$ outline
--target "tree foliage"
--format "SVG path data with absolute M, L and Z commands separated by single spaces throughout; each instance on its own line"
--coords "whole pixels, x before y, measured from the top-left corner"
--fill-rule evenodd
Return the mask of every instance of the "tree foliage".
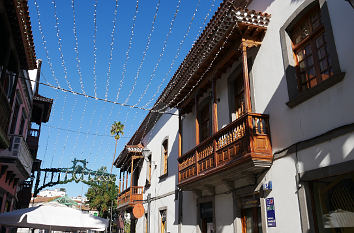
M 119 140 L 120 137 L 124 134 L 123 129 L 124 131 L 124 125 L 119 121 L 114 121 L 114 123 L 112 124 L 110 132 L 113 137 L 114 135 L 115 140 Z
M 100 180 L 96 181 L 90 182 L 88 190 L 86 194 L 90 208 L 93 208 L 98 210 L 99 212 L 99 216 L 105 218 L 109 217 L 110 215 L 111 205 L 113 202 L 113 216 L 115 216 L 116 215 L 117 203 L 116 203 L 118 195 L 118 189 L 116 183 L 115 185 L 115 180 L 110 181 Z M 106 172 L 108 168 L 104 167 L 102 167 L 98 170 Z

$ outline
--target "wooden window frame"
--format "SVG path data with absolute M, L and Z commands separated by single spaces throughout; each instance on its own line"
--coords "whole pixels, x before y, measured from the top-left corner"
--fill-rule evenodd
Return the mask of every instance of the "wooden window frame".
M 197 117 L 199 125 L 199 143 L 203 142 L 203 141 L 212 136 L 212 109 L 211 98 L 209 97 L 207 97 L 203 100 L 202 100 L 198 107 Z M 204 108 L 208 108 L 209 122 L 208 126 L 209 130 L 209 133 L 207 137 L 203 138 L 202 137 L 201 131 L 203 126 L 204 126 L 202 122 L 201 121 L 202 110 L 206 109 Z
M 304 102 L 343 80 L 345 73 L 341 72 L 336 48 L 327 4 L 326 0 L 305 0 L 294 12 L 288 19 L 280 29 L 280 40 L 282 49 L 284 69 L 285 71 L 285 76 L 287 84 L 289 100 L 286 104 L 291 108 L 292 108 Z M 320 16 L 324 30 L 323 34 L 327 45 L 327 51 L 331 60 L 331 64 L 333 72 L 333 75 L 315 86 L 302 91 L 299 91 L 298 87 L 296 61 L 294 56 L 292 42 L 290 38 L 290 35 L 295 25 L 314 8 L 319 6 L 320 10 Z
M 161 154 L 160 177 L 158 178 L 162 179 L 168 176 L 168 163 L 169 151 L 168 153 L 169 147 L 169 141 L 167 136 L 162 142 L 161 147 Z M 166 143 L 166 147 L 165 145 Z

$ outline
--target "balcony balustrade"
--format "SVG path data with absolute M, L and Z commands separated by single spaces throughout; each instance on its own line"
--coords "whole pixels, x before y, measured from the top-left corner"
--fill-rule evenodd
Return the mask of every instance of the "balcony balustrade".
M 0 156 L 1 158 L 9 160 L 17 160 L 22 166 L 26 174 L 22 174 L 23 177 L 28 178 L 31 173 L 33 162 L 33 158 L 28 147 L 26 142 L 23 138 L 22 136 L 14 135 L 10 135 L 10 146 L 8 149 L 1 151 Z
M 239 167 L 238 165 L 244 164 L 243 169 L 253 169 L 259 167 L 265 167 L 269 166 L 272 160 L 272 153 L 269 130 L 268 115 L 253 113 L 246 113 L 192 149 L 183 155 L 178 159 L 179 163 L 179 186 L 196 181 L 232 167 Z
M 142 202 L 143 198 L 143 186 L 133 186 L 131 187 L 130 187 L 125 190 L 118 195 L 118 202 L 117 204 L 118 208 L 124 208 L 122 207 L 132 206 L 137 203 L 140 202 Z

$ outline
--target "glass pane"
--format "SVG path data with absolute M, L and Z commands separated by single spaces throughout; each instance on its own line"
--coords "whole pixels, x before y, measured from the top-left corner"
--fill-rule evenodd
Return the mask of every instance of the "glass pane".
M 301 72 L 305 70 L 306 66 L 305 61 L 303 61 L 299 63 L 300 70 Z
M 313 56 L 310 56 L 306 58 L 306 63 L 307 67 L 313 66 L 314 62 L 313 61 Z
M 317 49 L 318 48 L 320 48 L 322 44 L 323 46 L 324 42 L 324 39 L 322 34 L 321 36 L 319 36 L 316 40 Z
M 320 60 L 326 56 L 326 50 L 324 46 L 322 47 L 318 50 L 318 56 Z
M 314 67 L 311 67 L 308 71 L 307 73 L 309 77 L 309 79 L 312 79 L 315 75 L 315 71 Z
M 327 60 L 325 59 L 321 61 L 320 64 L 320 70 L 321 72 L 325 70 L 327 70 L 328 66 L 327 64 Z
M 310 44 L 306 46 L 305 49 L 305 55 L 307 56 L 312 54 L 312 49 Z
M 304 53 L 303 50 L 300 50 L 297 54 L 297 56 L 298 62 L 302 61 L 304 57 Z

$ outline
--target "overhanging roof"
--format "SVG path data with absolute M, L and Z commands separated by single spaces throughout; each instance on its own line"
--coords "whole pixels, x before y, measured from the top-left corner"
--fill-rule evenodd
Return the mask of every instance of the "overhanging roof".
M 20 66 L 22 69 L 29 70 L 35 69 L 37 67 L 36 62 L 36 57 L 34 44 L 29 13 L 28 8 L 28 0 L 6 0 L 5 3 L 7 13 L 14 39 L 15 39 L 15 43 L 18 54 L 19 52 Z

